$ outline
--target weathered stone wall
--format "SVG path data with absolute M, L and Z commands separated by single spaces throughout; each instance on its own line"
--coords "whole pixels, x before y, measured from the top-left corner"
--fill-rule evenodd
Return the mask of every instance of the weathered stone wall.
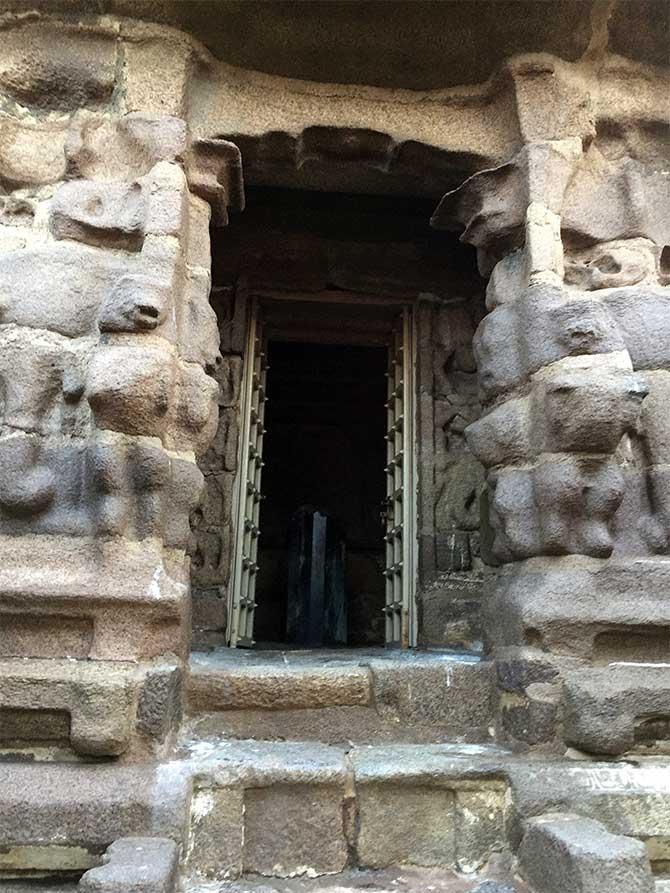
M 418 455 L 419 477 L 419 639 L 422 644 L 478 648 L 481 644 L 481 600 L 484 577 L 490 571 L 486 549 L 482 555 L 480 501 L 483 485 L 483 469 L 466 442 L 464 433 L 467 426 L 478 418 L 481 411 L 472 341 L 476 326 L 483 312 L 483 300 L 476 291 L 471 298 L 450 304 L 434 305 L 419 311 L 419 444 Z
M 195 461 L 211 441 L 217 426 L 217 385 L 211 376 L 220 362 L 216 317 L 210 305 L 209 205 L 188 188 L 187 164 L 194 189 L 226 208 L 225 187 L 210 189 L 211 147 L 191 146 L 182 113 L 189 42 L 174 38 L 168 76 L 163 80 L 150 76 L 167 45 L 144 40 L 140 25 L 125 32 L 111 21 L 88 27 L 9 17 L 3 23 L 0 132 L 0 529 L 0 712 L 5 746 L 66 743 L 80 755 L 114 756 L 167 747 L 180 713 L 181 667 L 189 646 L 189 514 L 199 501 L 204 481 Z M 65 724 L 36 721 L 41 711 L 65 717 Z
M 581 750 L 619 754 L 637 746 L 664 745 L 670 716 L 670 687 L 667 676 L 668 608 L 664 596 L 669 568 L 665 498 L 666 432 L 665 414 L 669 339 L 667 274 L 662 258 L 670 237 L 668 180 L 661 160 L 663 129 L 649 128 L 647 144 L 613 148 L 586 119 L 565 129 L 565 139 L 532 140 L 508 165 L 475 176 L 443 200 L 434 218 L 437 225 L 455 218 L 466 227 L 463 238 L 478 246 L 481 270 L 490 271 L 486 316 L 476 332 L 475 347 L 484 416 L 465 431 L 470 448 L 486 467 L 494 555 L 506 565 L 491 584 L 486 628 L 499 670 L 501 735 L 513 741 L 548 746 L 558 739 Z M 548 84 L 543 106 L 550 106 L 552 89 Z

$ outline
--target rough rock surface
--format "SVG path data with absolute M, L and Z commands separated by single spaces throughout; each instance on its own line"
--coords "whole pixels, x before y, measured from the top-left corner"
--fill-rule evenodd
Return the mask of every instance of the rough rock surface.
M 577 893 L 654 893 L 655 884 L 644 845 L 639 841 L 609 833 L 598 822 L 569 815 L 545 815 L 531 821 L 519 851 L 519 868 L 536 893 L 562 893 L 568 889 Z
M 597 138 L 585 151 L 575 123 L 564 132 L 530 140 L 507 163 L 475 174 L 443 198 L 433 217 L 434 226 L 462 230 L 462 239 L 477 247 L 480 271 L 490 276 L 487 292 L 488 315 L 480 322 L 473 343 L 484 414 L 464 431 L 470 449 L 486 468 L 486 519 L 490 525 L 492 558 L 511 566 L 491 580 L 485 630 L 497 647 L 501 732 L 527 746 L 558 747 L 557 738 L 592 752 L 625 753 L 637 744 L 637 723 L 645 724 L 645 745 L 664 748 L 667 708 L 661 691 L 664 660 L 660 662 L 658 611 L 647 612 L 668 552 L 664 503 L 667 440 L 660 407 L 666 387 L 665 308 L 668 298 L 661 258 L 670 230 L 657 163 L 632 154 L 613 158 Z M 600 603 L 582 587 L 580 577 L 591 572 L 594 580 L 618 579 L 616 598 Z M 652 648 L 649 683 L 625 669 L 634 647 L 646 652 L 646 641 Z M 602 645 L 613 663 L 620 657 L 615 708 L 606 671 L 591 669 L 590 660 L 603 662 Z M 607 729 L 611 710 L 622 714 L 620 729 Z M 603 214 L 594 216 L 592 201 L 601 195 Z
M 157 838 L 128 837 L 117 840 L 108 849 L 103 858 L 103 865 L 89 870 L 82 876 L 77 888 L 83 893 L 173 893 L 177 888 L 178 861 L 179 855 L 177 846 L 172 840 Z

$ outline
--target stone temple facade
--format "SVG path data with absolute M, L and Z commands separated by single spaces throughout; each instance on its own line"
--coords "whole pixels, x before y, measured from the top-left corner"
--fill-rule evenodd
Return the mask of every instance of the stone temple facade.
M 670 17 L 664 0 L 406 0 L 296 3 L 273 0 L 4 0 L 0 4 L 0 888 L 8 893 L 191 893 L 388 890 L 473 893 L 661 893 L 670 889 Z M 287 633 L 287 529 L 293 511 L 309 504 L 338 517 L 345 540 L 346 632 L 338 647 L 303 647 Z

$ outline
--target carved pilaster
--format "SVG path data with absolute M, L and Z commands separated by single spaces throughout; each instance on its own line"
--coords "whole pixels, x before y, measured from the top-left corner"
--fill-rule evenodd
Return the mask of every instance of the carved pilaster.
M 434 225 L 465 228 L 462 238 L 477 247 L 482 271 L 490 274 L 486 316 L 474 338 L 484 416 L 466 430 L 468 444 L 487 469 L 487 488 L 496 557 L 505 564 L 493 583 L 488 603 L 487 632 L 498 666 L 502 737 L 533 745 L 563 744 L 594 752 L 622 753 L 640 742 L 657 744 L 670 714 L 670 686 L 630 665 L 668 659 L 670 609 L 661 596 L 670 572 L 668 543 L 666 401 L 670 363 L 669 297 L 659 257 L 669 239 L 668 184 L 653 167 L 632 158 L 607 160 L 594 145 L 583 151 L 580 139 L 530 143 L 507 165 L 477 174 L 443 199 L 434 216 Z M 607 715 L 613 711 L 620 717 L 615 731 L 608 727 Z
M 190 514 L 200 499 L 204 478 L 196 463 L 216 434 L 219 388 L 213 376 L 220 361 L 217 319 L 211 306 L 210 209 L 196 184 L 206 182 L 221 219 L 228 203 L 241 199 L 239 156 L 230 145 L 224 158 L 208 158 L 204 175 L 198 151 L 191 149 L 186 121 L 147 107 L 161 104 L 155 93 L 139 90 L 134 54 L 114 29 L 99 26 L 94 34 L 47 22 L 35 26 L 18 21 L 9 31 L 12 49 L 31 41 L 33 70 L 47 65 L 49 78 L 24 81 L 20 114 L 6 114 L 0 125 L 0 364 L 0 709 L 12 746 L 33 747 L 36 723 L 21 724 L 26 711 L 46 711 L 40 734 L 48 744 L 50 716 L 66 716 L 71 748 L 80 755 L 135 757 L 167 750 L 180 713 L 182 671 L 190 636 L 189 569 Z M 52 49 L 73 45 L 66 81 Z M 45 98 L 58 103 L 59 117 L 43 115 Z M 77 51 L 78 42 L 96 54 L 96 64 Z

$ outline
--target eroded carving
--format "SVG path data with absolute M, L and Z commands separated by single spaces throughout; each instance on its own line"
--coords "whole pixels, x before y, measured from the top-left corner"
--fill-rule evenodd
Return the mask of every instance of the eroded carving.
M 244 199 L 240 150 L 234 143 L 221 139 L 200 139 L 194 142 L 188 161 L 189 182 L 194 193 L 210 203 L 213 210 L 213 220 L 220 225 L 225 225 L 228 221 L 228 207 L 240 211 L 244 206 Z
M 209 208 L 190 192 L 180 163 L 188 148 L 185 122 L 130 114 L 120 119 L 80 113 L 61 127 L 51 127 L 52 151 L 23 158 L 19 151 L 33 134 L 28 124 L 4 129 L 0 142 L 3 185 L 28 185 L 71 177 L 54 189 L 4 199 L 0 224 L 0 416 L 0 529 L 4 575 L 0 581 L 0 627 L 7 632 L 2 653 L 16 663 L 2 663 L 3 711 L 58 710 L 70 717 L 70 745 L 79 754 L 109 756 L 161 749 L 179 712 L 150 694 L 144 662 L 169 654 L 183 658 L 187 642 L 189 517 L 203 493 L 203 476 L 193 459 L 206 448 L 216 428 L 218 388 L 209 375 L 220 361 L 214 312 L 209 305 Z M 170 685 L 153 687 L 178 705 L 179 664 L 172 666 Z M 147 725 L 147 711 L 170 709 L 167 721 Z M 74 658 L 51 667 L 38 658 Z M 114 661 L 114 672 L 98 662 Z
M 523 629 L 508 629 L 501 669 L 514 666 L 519 683 L 501 716 L 506 733 L 529 744 L 547 744 L 560 732 L 558 724 L 564 709 L 565 742 L 587 750 L 619 754 L 636 745 L 640 734 L 649 742 L 663 733 L 663 722 L 649 723 L 635 713 L 639 701 L 646 713 L 666 714 L 665 688 L 628 678 L 624 669 L 613 687 L 587 669 L 573 668 L 563 691 L 556 685 L 562 671 L 562 641 L 569 637 L 571 610 L 577 613 L 571 652 L 585 662 L 595 658 L 592 645 L 578 644 L 588 626 L 592 641 L 602 612 L 584 596 L 583 580 L 576 587 L 571 560 L 600 562 L 605 570 L 620 556 L 668 555 L 670 537 L 667 412 L 668 372 L 667 289 L 663 287 L 662 250 L 667 240 L 668 216 L 659 209 L 667 190 L 654 167 L 631 157 L 605 157 L 595 144 L 585 149 L 565 141 L 527 147 L 507 165 L 476 175 L 444 198 L 433 220 L 437 226 L 465 225 L 463 239 L 477 245 L 481 269 L 492 271 L 487 291 L 488 316 L 481 322 L 473 342 L 485 415 L 465 429 L 469 446 L 487 468 L 489 519 L 494 530 L 493 553 L 502 562 L 519 562 L 513 574 L 499 577 L 490 626 L 508 609 L 524 618 Z M 635 583 L 613 574 L 611 624 L 623 623 L 624 602 L 628 607 L 626 622 L 638 625 L 640 637 L 659 620 L 657 606 L 635 601 L 656 586 L 654 566 L 640 566 Z M 606 718 L 614 708 L 621 719 L 609 743 Z M 532 601 L 531 586 L 541 585 L 543 602 Z M 547 688 L 543 669 L 551 668 L 551 692 Z

